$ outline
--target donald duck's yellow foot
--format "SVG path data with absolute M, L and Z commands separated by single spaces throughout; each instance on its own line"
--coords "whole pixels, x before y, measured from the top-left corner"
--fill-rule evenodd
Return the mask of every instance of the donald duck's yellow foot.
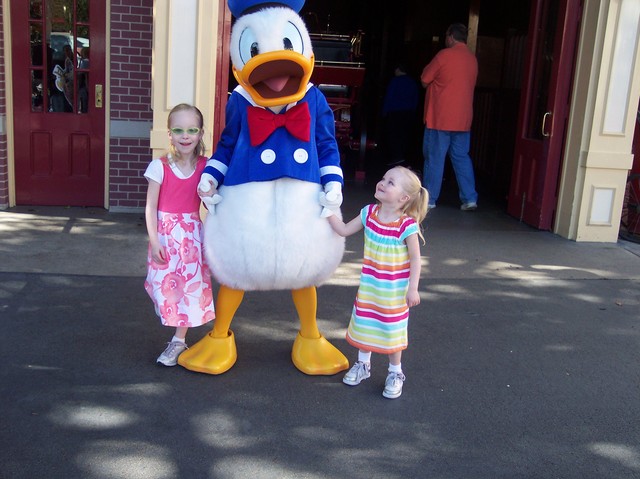
M 198 342 L 182 353 L 178 359 L 178 364 L 190 370 L 203 373 L 216 375 L 221 374 L 227 371 L 235 364 L 237 357 L 237 353 L 234 335 L 232 331 L 229 331 L 229 335 L 225 338 L 219 338 L 213 337 L 210 333 L 205 336 Z
M 348 369 L 349 363 L 347 359 L 341 352 L 322 336 L 313 339 L 305 338 L 298 333 L 292 349 L 292 360 L 297 369 L 306 374 L 311 375 L 333 375 L 341 371 Z

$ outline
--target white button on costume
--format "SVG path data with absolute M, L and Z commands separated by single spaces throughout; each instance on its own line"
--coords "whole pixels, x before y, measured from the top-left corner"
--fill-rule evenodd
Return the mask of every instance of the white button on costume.
M 276 152 L 271 149 L 265 149 L 261 154 L 261 161 L 265 164 L 271 164 L 275 161 L 276 157 Z
M 298 148 L 300 149 L 296 149 L 293 155 L 294 159 L 297 163 L 302 164 L 306 162 L 308 160 L 309 156 L 308 152 L 302 148 Z

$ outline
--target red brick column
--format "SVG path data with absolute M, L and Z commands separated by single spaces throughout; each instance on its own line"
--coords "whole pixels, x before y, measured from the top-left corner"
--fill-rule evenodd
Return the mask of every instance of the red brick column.
M 142 175 L 151 159 L 149 133 L 152 126 L 151 93 L 152 41 L 153 15 L 153 0 L 111 0 L 110 110 L 110 120 L 109 197 L 110 210 L 135 210 L 144 208 L 147 182 Z

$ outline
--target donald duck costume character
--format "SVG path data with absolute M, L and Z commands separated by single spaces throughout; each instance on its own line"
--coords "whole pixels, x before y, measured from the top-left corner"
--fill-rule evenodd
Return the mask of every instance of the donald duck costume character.
M 208 262 L 220 286 L 216 304 L 217 315 L 213 330 L 179 357 L 178 363 L 189 370 L 218 375 L 230 369 L 237 359 L 235 340 L 230 325 L 246 291 L 290 289 L 301 326 L 292 349 L 292 361 L 299 370 L 309 375 L 331 375 L 348 368 L 347 358 L 319 333 L 316 315 L 317 303 L 316 286 L 328 279 L 341 262 L 344 249 L 344 238 L 334 233 L 325 217 L 327 207 L 340 216 L 343 179 L 332 111 L 322 93 L 309 82 L 314 60 L 309 34 L 299 14 L 305 0 L 281 0 L 277 3 L 260 0 L 229 0 L 228 5 L 236 20 L 232 28 L 230 49 L 234 75 L 239 84 L 228 99 L 226 110 L 226 124 L 216 150 L 203 173 L 199 189 L 210 211 L 205 222 L 205 251 Z

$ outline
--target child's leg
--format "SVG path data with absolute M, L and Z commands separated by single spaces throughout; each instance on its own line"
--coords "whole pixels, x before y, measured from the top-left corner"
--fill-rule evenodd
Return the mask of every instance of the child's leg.
M 370 364 L 371 356 L 371 351 L 369 351 L 359 350 L 358 355 L 358 361 Z
M 177 364 L 177 360 L 179 356 L 187 347 L 185 340 L 188 329 L 188 327 L 177 327 L 173 337 L 162 354 L 158 357 L 157 362 L 166 366 L 174 366 Z
M 188 330 L 188 327 L 177 327 L 173 338 L 172 337 L 172 341 L 176 341 L 185 342 L 186 335 Z
M 360 384 L 364 380 L 370 377 L 370 366 L 371 352 L 369 351 L 359 350 L 358 355 L 358 360 L 345 375 L 343 379 L 343 382 L 348 385 L 353 386 Z
M 391 353 L 389 356 L 389 371 L 398 372 L 402 372 L 401 365 L 401 361 L 402 351 L 396 351 L 398 352 Z
M 383 396 L 390 399 L 394 399 L 398 397 L 402 394 L 402 389 L 405 378 L 404 374 L 402 372 L 401 359 L 402 351 L 400 351 L 389 354 L 389 364 L 388 375 L 385 382 L 385 387 L 383 391 Z

